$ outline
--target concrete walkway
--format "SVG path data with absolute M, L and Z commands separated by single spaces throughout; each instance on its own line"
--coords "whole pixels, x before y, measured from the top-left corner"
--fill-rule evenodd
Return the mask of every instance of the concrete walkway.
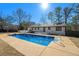
M 48 45 L 50 46 L 44 47 L 46 46 L 43 46 L 33 43 L 26 41 L 13 37 L 9 36 L 6 34 L 0 34 L 0 39 L 4 41 L 12 47 L 16 49 L 18 51 L 24 55 L 29 56 L 78 56 L 79 55 L 78 51 L 79 53 L 79 49 L 68 37 L 62 36 L 54 36 L 56 37 L 60 37 L 61 38 L 61 42 L 53 43 L 52 42 Z

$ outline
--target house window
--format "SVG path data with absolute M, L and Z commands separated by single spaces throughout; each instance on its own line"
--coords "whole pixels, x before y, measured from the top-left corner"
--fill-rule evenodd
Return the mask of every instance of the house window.
M 62 27 L 56 27 L 56 31 L 62 31 Z
M 38 30 L 37 26 L 36 29 L 37 30 Z
M 39 26 L 38 29 L 39 31 Z
M 33 28 L 32 29 L 33 31 Z
M 49 28 L 48 26 L 48 30 L 51 30 L 50 26 Z
M 35 29 L 36 31 L 36 28 Z
M 34 28 L 31 29 L 34 30 Z
M 45 32 L 45 27 L 43 27 L 43 32 Z

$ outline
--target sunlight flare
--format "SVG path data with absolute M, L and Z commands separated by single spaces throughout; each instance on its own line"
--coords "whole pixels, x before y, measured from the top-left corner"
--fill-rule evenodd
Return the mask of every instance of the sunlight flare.
M 41 5 L 43 9 L 47 9 L 48 5 L 48 3 L 47 2 L 43 2 L 42 4 L 41 2 Z

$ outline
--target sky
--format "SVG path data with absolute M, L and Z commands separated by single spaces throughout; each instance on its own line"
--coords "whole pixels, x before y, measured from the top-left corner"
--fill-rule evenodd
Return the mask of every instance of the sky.
M 2 13 L 4 15 L 11 15 L 16 9 L 21 8 L 25 11 L 26 14 L 31 14 L 32 16 L 31 22 L 32 21 L 38 23 L 39 23 L 40 19 L 42 14 L 47 15 L 49 11 L 53 11 L 55 8 L 59 6 L 63 8 L 67 7 L 71 7 L 73 5 L 70 3 L 71 4 L 67 3 L 54 3 L 48 4 L 48 7 L 44 9 L 43 7 L 42 9 L 42 4 L 40 3 L 0 3 L 0 13 Z

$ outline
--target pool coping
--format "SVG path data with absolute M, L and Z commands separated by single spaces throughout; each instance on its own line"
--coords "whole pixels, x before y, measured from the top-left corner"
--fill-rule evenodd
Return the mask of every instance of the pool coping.
M 56 55 L 62 55 L 63 52 L 63 55 L 79 55 L 79 53 L 78 53 L 79 49 L 67 37 L 66 40 L 64 41 L 65 43 L 69 43 L 70 42 L 70 44 L 72 44 L 73 46 L 69 46 L 67 45 L 68 47 L 66 48 L 66 47 L 62 47 L 63 46 L 57 45 L 59 42 L 57 42 L 57 44 L 54 43 L 54 44 L 52 42 L 47 47 L 41 46 L 41 45 L 33 44 L 34 43 L 27 42 L 23 40 L 21 40 L 17 38 L 13 38 L 8 36 L 9 34 L 15 34 L 15 33 L 9 33 L 9 34 L 6 33 L 6 34 L 2 34 L 0 35 L 1 40 L 4 40 L 4 41 L 16 49 L 18 51 L 25 55 L 24 55 L 33 56 L 35 55 L 35 56 L 39 56 L 39 55 L 55 55 L 56 54 Z M 63 36 L 55 36 L 55 35 L 52 36 L 59 37 L 62 38 L 64 40 L 65 38 Z M 60 54 L 55 53 L 57 50 Z M 72 49 L 73 51 L 71 51 L 70 50 L 68 51 L 68 49 Z M 66 41 L 68 40 L 69 42 L 65 42 Z M 14 42 L 17 44 L 14 44 Z M 18 49 L 17 47 L 19 47 Z M 51 51 L 53 51 L 53 53 Z M 13 41 L 15 41 L 13 42 Z M 70 47 L 72 47 L 70 48 Z M 29 50 L 31 50 L 29 51 Z M 34 50 L 32 51 L 32 50 Z M 46 51 L 46 50 L 48 50 Z M 56 50 L 54 51 L 54 50 Z M 29 34 L 29 33 L 28 33 Z M 44 35 L 44 34 L 43 34 Z M 64 38 L 64 39 L 63 38 Z M 14 39 L 15 39 L 15 40 Z M 22 49 L 23 48 L 23 49 Z M 33 48 L 34 48 L 34 49 Z M 27 50 L 27 51 L 26 51 Z M 38 52 L 38 53 L 37 53 Z

